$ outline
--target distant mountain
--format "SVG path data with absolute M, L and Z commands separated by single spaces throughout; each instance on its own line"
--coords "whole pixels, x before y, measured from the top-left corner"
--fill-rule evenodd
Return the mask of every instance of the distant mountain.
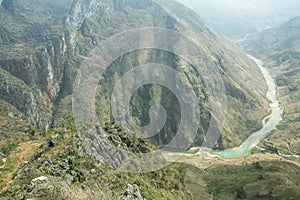
M 298 0 L 288 0 L 284 1 L 280 0 L 227 0 L 178 0 L 191 8 L 200 15 L 208 26 L 212 27 L 231 39 L 239 39 L 244 37 L 250 33 L 254 33 L 258 31 L 262 31 L 270 27 L 276 27 L 282 24 L 292 17 L 300 14 L 300 5 Z
M 280 103 L 284 110 L 284 119 L 282 123 L 278 128 L 279 130 L 270 136 L 271 141 L 270 142 L 278 148 L 285 152 L 295 153 L 300 154 L 300 105 L 299 101 L 300 97 L 300 16 L 297 16 L 278 28 L 274 29 L 269 29 L 259 34 L 255 34 L 247 38 L 242 44 L 245 50 L 251 54 L 263 60 L 267 64 L 276 80 L 278 87 Z

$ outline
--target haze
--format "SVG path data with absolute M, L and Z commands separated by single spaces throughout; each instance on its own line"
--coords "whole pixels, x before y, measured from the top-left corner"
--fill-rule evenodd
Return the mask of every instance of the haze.
M 204 21 L 206 23 L 211 27 L 222 33 L 226 36 L 232 39 L 236 39 L 244 37 L 246 34 L 264 30 L 271 27 L 277 27 L 295 16 L 300 15 L 300 5 L 298 0 L 177 0 L 180 2 L 191 8 L 199 14 Z

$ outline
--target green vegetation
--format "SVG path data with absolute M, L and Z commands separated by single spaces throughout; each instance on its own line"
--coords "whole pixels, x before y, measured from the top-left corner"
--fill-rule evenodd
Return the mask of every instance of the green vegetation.
M 235 166 L 217 166 L 206 169 L 204 177 L 207 183 L 209 193 L 213 194 L 214 199 L 271 199 L 297 199 L 300 197 L 299 186 L 300 177 L 299 174 L 299 167 L 285 162 L 275 161 L 277 162 L 258 162 L 251 165 Z
M 158 171 L 149 173 L 137 174 L 124 173 L 112 170 L 100 164 L 95 160 L 87 155 L 77 134 L 72 132 L 73 123 L 70 118 L 61 123 L 66 125 L 60 129 L 52 129 L 45 132 L 45 136 L 39 136 L 36 140 L 19 143 L 12 151 L 0 176 L 2 180 L 2 196 L 17 199 L 24 197 L 38 199 L 86 199 L 90 198 L 115 199 L 121 199 L 128 184 L 136 184 L 139 188 L 141 195 L 147 199 L 199 199 L 203 198 L 226 199 L 267 199 L 271 198 L 282 199 L 297 199 L 300 195 L 298 190 L 300 181 L 299 168 L 292 164 L 278 161 L 268 162 L 267 161 L 241 165 L 218 165 L 202 170 L 186 164 L 175 163 Z M 132 150 L 143 147 L 148 148 L 152 146 L 146 141 L 134 140 Z M 106 131 L 111 134 L 119 128 L 113 123 L 106 123 Z M 41 176 L 47 176 L 47 182 L 35 183 L 32 189 L 32 180 Z M 123 139 L 123 131 L 119 131 L 116 135 Z M 8 184 L 7 180 L 13 180 L 12 184 Z M 58 138 L 53 136 L 58 134 Z

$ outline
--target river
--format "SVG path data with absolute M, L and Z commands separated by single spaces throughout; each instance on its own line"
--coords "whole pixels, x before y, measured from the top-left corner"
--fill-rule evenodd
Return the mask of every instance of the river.
M 212 154 L 215 154 L 221 157 L 226 158 L 235 158 L 249 155 L 250 150 L 254 148 L 260 141 L 262 139 L 269 133 L 276 128 L 276 126 L 282 119 L 282 111 L 278 102 L 276 94 L 276 85 L 274 80 L 271 76 L 268 71 L 263 65 L 261 61 L 249 55 L 250 58 L 256 62 L 262 73 L 265 79 L 268 86 L 267 96 L 266 96 L 270 103 L 269 105 L 271 110 L 271 114 L 264 118 L 263 121 L 263 127 L 259 131 L 255 132 L 248 137 L 240 146 L 232 149 L 228 149 L 221 151 L 211 151 Z

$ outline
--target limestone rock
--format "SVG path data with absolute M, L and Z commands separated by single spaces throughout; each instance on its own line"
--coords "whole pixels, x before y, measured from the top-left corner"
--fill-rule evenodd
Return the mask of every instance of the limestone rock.
M 122 199 L 123 200 L 143 200 L 143 198 L 140 193 L 139 188 L 137 185 L 132 185 L 128 184 L 127 187 L 127 188 Z

